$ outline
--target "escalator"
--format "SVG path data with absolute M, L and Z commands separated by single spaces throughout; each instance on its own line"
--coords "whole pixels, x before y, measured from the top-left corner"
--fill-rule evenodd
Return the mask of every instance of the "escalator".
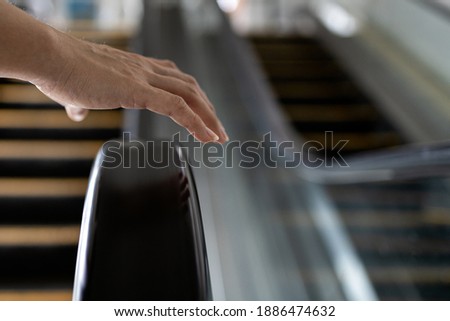
M 339 217 L 365 268 L 378 298 L 382 300 L 446 300 L 450 299 L 449 256 L 449 228 L 447 196 L 449 192 L 448 179 L 435 177 L 430 178 L 407 180 L 400 179 L 384 183 L 335 184 L 324 184 L 325 190 L 333 202 Z M 402 145 L 411 140 L 400 132 L 397 127 L 352 79 L 331 52 L 327 50 L 315 38 L 264 36 L 258 35 L 249 38 L 280 106 L 292 126 L 304 141 L 317 141 L 329 151 L 332 147 L 327 141 L 327 132 L 331 132 L 335 142 L 342 140 L 349 141 L 340 152 L 344 158 L 358 157 L 358 153 L 375 151 Z M 293 228 L 304 228 L 309 224 L 297 218 L 290 218 Z M 440 174 L 446 176 L 445 168 Z M 365 158 L 370 159 L 370 154 L 365 154 Z
M 435 149 L 430 145 L 404 146 L 417 141 L 380 102 L 319 39 L 296 35 L 288 37 L 250 36 L 251 50 L 247 41 L 238 38 L 219 11 L 210 2 L 197 12 L 175 5 L 158 7 L 155 2 L 146 4 L 151 15 L 143 19 L 148 32 L 141 35 L 142 53 L 172 59 L 183 69 L 194 75 L 210 97 L 232 138 L 238 141 L 259 141 L 269 131 L 277 142 L 317 140 L 325 145 L 326 132 L 334 132 L 336 140 L 348 140 L 344 153 L 350 164 L 350 168 L 289 169 L 281 167 L 269 168 L 262 165 L 246 171 L 235 164 L 243 158 L 237 157 L 229 168 L 208 168 L 201 166 L 192 169 L 198 190 L 198 198 L 205 229 L 205 244 L 213 299 L 246 300 L 448 300 L 448 221 L 449 205 L 447 201 L 449 169 L 448 145 Z M 139 112 L 134 133 L 145 140 L 172 136 L 180 130 L 156 115 Z M 255 63 L 253 52 L 259 53 L 260 64 Z M 430 162 L 436 154 L 443 164 Z M 154 39 L 160 39 L 158 49 L 152 46 Z M 216 14 L 217 20 L 201 19 Z
M 0 168 L 1 252 L 2 258 L 0 299 L 71 299 L 78 244 L 78 259 L 73 298 L 79 300 L 210 300 L 449 300 L 449 205 L 448 200 L 450 170 L 448 144 L 409 146 L 417 141 L 380 101 L 318 37 L 292 36 L 250 36 L 247 40 L 238 38 L 213 1 L 204 1 L 200 7 L 189 8 L 189 2 L 164 4 L 147 0 L 142 30 L 137 47 L 142 54 L 174 60 L 181 69 L 195 76 L 214 104 L 232 139 L 239 142 L 258 141 L 269 131 L 276 142 L 291 141 L 296 143 L 314 140 L 330 148 L 326 143 L 326 132 L 334 132 L 334 141 L 348 140 L 342 155 L 350 162 L 350 168 L 269 168 L 261 164 L 249 170 L 236 165 L 246 157 L 235 153 L 229 167 L 210 168 L 201 166 L 183 168 L 172 166 L 158 170 L 133 161 L 130 168 L 104 169 L 105 158 L 111 150 L 98 154 L 89 183 L 87 178 L 97 151 L 106 139 L 121 136 L 122 111 L 93 112 L 86 122 L 76 124 L 66 120 L 63 110 L 23 84 L 8 81 L 1 84 Z M 149 112 L 126 110 L 127 126 L 136 145 L 116 145 L 122 156 L 141 151 L 140 145 L 179 134 L 180 128 L 167 119 Z M 155 148 L 178 161 L 200 155 Z M 88 186 L 80 241 L 77 245 L 85 192 Z M 255 62 L 254 52 L 258 53 L 259 64 Z

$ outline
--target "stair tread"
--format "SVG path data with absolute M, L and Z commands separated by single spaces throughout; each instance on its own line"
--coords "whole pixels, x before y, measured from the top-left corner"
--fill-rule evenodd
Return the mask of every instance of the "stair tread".
M 450 227 L 450 215 L 437 215 L 433 213 L 433 209 L 422 211 L 407 211 L 385 210 L 381 211 L 364 209 L 357 209 L 353 211 L 343 210 L 340 209 L 339 214 L 346 227 L 350 229 L 364 229 L 368 228 L 389 230 L 390 229 L 415 229 L 423 227 L 425 225 L 432 227 L 442 226 L 443 227 Z M 306 215 L 299 213 L 293 213 L 289 215 L 284 215 L 283 222 L 289 226 L 310 228 L 314 226 L 314 222 Z
M 41 92 L 33 85 L 29 84 L 9 83 L 11 84 L 0 84 L 0 101 L 4 103 L 23 103 L 42 104 L 46 104 L 50 103 L 57 104 Z
M 32 141 L 26 140 L 0 140 L 0 158 L 7 159 L 66 159 L 70 158 L 81 159 L 93 159 L 104 142 L 103 140 L 94 140 L 72 141 L 36 140 Z
M 52 289 L 44 290 L 29 289 L 25 290 L 0 290 L 0 301 L 72 301 L 72 289 Z
M 0 225 L 0 246 L 62 246 L 71 245 L 76 246 L 78 242 L 80 229 L 80 225 L 54 226 L 47 226 L 43 225 L 39 226 L 7 225 Z
M 27 159 L 20 159 L 10 158 L 4 159 L 0 158 L 0 177 L 27 177 L 32 178 L 41 177 L 45 178 L 64 177 L 72 178 L 79 177 L 88 177 L 90 173 L 93 160 L 88 158 L 82 159 L 73 158 L 59 159 L 54 158 L 52 159 L 35 159 L 31 158 Z
M 0 224 L 11 225 L 21 224 L 38 226 L 44 223 L 48 225 L 75 224 L 80 224 L 82 215 L 84 199 L 84 195 L 68 197 L 54 196 L 52 195 L 47 197 L 32 197 L 28 196 L 18 197 L 0 197 L 0 205 L 1 211 L 0 220 Z
M 292 61 L 305 59 L 312 60 L 323 60 L 325 59 L 330 60 L 330 55 L 315 43 L 273 43 L 269 44 L 263 43 L 255 43 L 254 47 L 260 57 L 264 62 L 285 61 Z
M 74 122 L 67 117 L 65 110 L 61 108 L 60 110 L 38 110 L 4 109 L 0 110 L 0 128 L 32 129 L 89 129 L 93 128 L 98 129 L 115 129 L 121 127 L 122 116 L 120 110 L 96 111 L 91 111 L 83 122 Z
M 83 196 L 87 190 L 88 178 L 0 178 L 0 197 L 21 197 L 19 196 L 28 197 L 68 197 Z
M 285 81 L 281 82 L 275 82 L 271 84 L 279 98 L 295 99 L 300 98 L 323 98 L 327 99 L 334 98 L 360 98 L 362 95 L 352 82 L 348 81 L 313 81 L 315 82 L 307 81 Z
M 305 105 L 305 106 L 300 105 L 295 106 L 283 106 L 292 121 L 313 122 L 326 122 L 371 121 L 375 121 L 379 119 L 379 117 L 377 113 L 373 111 L 373 107 L 366 105 L 357 105 L 335 106 L 331 105 L 327 106 L 326 105 L 318 106 Z
M 335 62 L 331 61 L 313 61 L 304 60 L 300 61 L 282 61 L 276 62 L 264 61 L 262 62 L 263 66 L 267 73 L 271 78 L 279 78 L 297 76 L 301 78 L 306 76 L 313 77 L 335 76 L 336 77 L 341 76 L 341 77 L 346 75 L 341 69 Z
M 339 132 L 333 134 L 333 140 L 336 144 L 339 141 L 349 141 L 345 146 L 345 151 L 356 151 L 372 149 L 376 149 L 378 148 L 392 146 L 400 144 L 403 141 L 396 131 L 383 131 L 385 132 L 369 133 L 351 133 Z M 325 134 L 322 132 L 312 132 L 308 133 L 305 133 L 304 136 L 307 140 L 323 142 L 325 138 Z

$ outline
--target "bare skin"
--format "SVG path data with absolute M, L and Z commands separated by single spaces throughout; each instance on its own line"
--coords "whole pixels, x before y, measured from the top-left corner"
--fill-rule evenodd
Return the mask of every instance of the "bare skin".
M 226 142 L 228 137 L 214 110 L 213 106 L 194 78 L 180 71 L 172 61 L 154 59 L 77 39 L 44 24 L 4 1 L 0 0 L 0 65 L 0 77 L 14 78 L 30 82 L 46 95 L 65 107 L 69 117 L 76 121 L 82 121 L 86 116 L 89 109 L 109 109 L 116 108 L 145 109 L 167 116 L 186 129 L 201 142 Z

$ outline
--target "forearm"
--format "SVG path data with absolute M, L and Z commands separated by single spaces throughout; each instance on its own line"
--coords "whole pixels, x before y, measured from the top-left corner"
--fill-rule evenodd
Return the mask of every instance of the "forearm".
M 53 74 L 47 69 L 52 68 L 52 61 L 57 58 L 56 42 L 57 32 L 52 28 L 38 21 L 24 12 L 3 0 L 0 1 L 0 77 L 6 77 L 19 79 L 35 83 L 40 78 Z

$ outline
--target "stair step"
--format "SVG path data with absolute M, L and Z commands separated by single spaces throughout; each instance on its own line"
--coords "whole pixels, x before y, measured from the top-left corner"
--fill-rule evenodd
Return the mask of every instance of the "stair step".
M 398 257 L 399 252 L 411 257 L 411 251 L 414 251 L 413 260 L 418 260 L 421 256 L 428 255 L 435 257 L 439 256 L 439 260 L 443 263 L 445 262 L 444 256 L 447 257 L 447 263 L 450 263 L 450 248 L 448 245 L 448 239 L 435 236 L 434 239 L 429 238 L 420 240 L 417 238 L 415 239 L 410 236 L 417 234 L 413 232 L 408 235 L 403 235 L 396 233 L 392 233 L 392 235 L 387 235 L 380 233 L 370 233 L 366 232 L 362 233 L 353 233 L 351 237 L 359 251 L 369 251 L 369 250 L 377 252 L 379 256 L 386 256 L 392 253 Z
M 251 35 L 247 38 L 255 45 L 260 44 L 264 44 L 268 45 L 275 44 L 289 44 L 310 43 L 317 44 L 317 40 L 312 37 L 300 35 L 271 35 L 259 34 L 257 35 Z
M 438 266 L 418 267 L 411 267 L 393 266 L 395 267 L 373 268 L 369 268 L 368 272 L 371 278 L 377 283 L 408 283 L 412 282 L 417 283 L 447 283 L 450 287 L 450 275 L 447 267 Z
M 0 198 L 5 197 L 80 197 L 84 195 L 86 191 L 88 182 L 87 178 L 45 178 L 40 179 L 34 178 L 0 178 Z
M 414 205 L 421 206 L 424 198 L 428 198 L 430 194 L 423 191 L 414 191 L 390 190 L 386 191 L 381 189 L 363 189 L 365 187 L 347 186 L 344 188 L 331 188 L 327 189 L 328 193 L 335 199 L 338 200 L 338 205 L 350 203 L 357 205 L 358 204 L 366 204 L 390 206 L 394 207 L 400 203 L 404 205 Z M 436 192 L 435 196 L 439 195 Z
M 47 290 L 37 290 L 32 289 L 28 290 L 0 290 L 0 301 L 72 301 L 72 289 L 67 289 L 55 290 L 51 289 Z
M 75 141 L 69 140 L 65 141 L 43 140 L 37 140 L 33 141 L 25 140 L 0 140 L 0 158 L 7 159 L 72 159 L 93 159 L 104 142 L 103 140 L 89 140 Z
M 450 270 L 444 267 L 430 266 L 411 267 L 395 266 L 390 267 L 369 267 L 367 271 L 374 282 L 379 284 L 382 283 L 407 284 L 412 282 L 425 284 L 429 283 L 433 284 L 442 281 L 450 284 Z M 326 269 L 319 268 L 314 270 L 306 269 L 302 269 L 301 273 L 307 283 L 319 278 L 324 277 L 330 272 Z
M 330 55 L 315 43 L 273 43 L 269 44 L 263 43 L 255 43 L 254 46 L 261 60 L 265 62 L 284 61 L 314 60 L 315 61 L 329 60 L 331 59 Z
M 416 301 L 420 300 L 425 301 L 433 301 L 444 300 L 448 301 L 450 298 L 450 285 L 443 285 L 439 283 L 431 284 L 414 284 L 404 283 L 403 286 L 398 284 L 393 285 L 388 283 L 384 283 L 380 284 L 375 284 L 375 288 L 379 296 L 382 300 L 389 301 L 411 300 Z
M 117 137 L 121 134 L 119 129 L 86 129 L 82 130 L 62 129 L 32 129 L 28 130 L 24 129 L 4 129 L 0 128 L 0 138 L 8 140 L 27 140 L 31 141 L 38 140 L 91 140 L 107 140 L 113 137 Z
M 278 81 L 271 84 L 280 99 L 334 99 L 361 99 L 362 95 L 356 87 L 351 82 L 347 81 L 332 82 L 326 81 L 316 81 L 312 82 L 308 81 L 288 81 L 278 82 Z
M 370 133 L 347 133 L 341 132 L 333 134 L 333 139 L 334 143 L 341 141 L 349 141 L 345 146 L 345 151 L 361 151 L 377 149 L 391 146 L 398 145 L 403 141 L 396 131 L 386 131 L 388 132 Z M 317 133 L 310 132 L 303 135 L 306 140 L 321 142 L 325 147 L 325 134 L 322 132 L 315 132 Z
M 362 121 L 374 121 L 379 120 L 379 115 L 374 111 L 372 106 L 368 105 L 326 105 L 303 105 L 291 105 L 283 106 L 290 119 L 294 122 L 298 121 L 301 122 L 339 122 Z
M 423 212 L 419 211 L 401 211 L 389 209 L 381 211 L 362 209 L 357 209 L 353 211 L 340 210 L 339 214 L 343 222 L 348 229 L 355 230 L 373 229 L 378 230 L 399 230 L 403 229 L 416 230 L 425 226 L 429 226 L 433 228 L 439 227 L 450 228 L 450 216 L 440 215 L 438 216 L 432 213 L 428 214 L 428 211 Z M 313 228 L 314 224 L 307 215 L 299 213 L 292 213 L 282 218 L 286 225 L 299 228 Z
M 417 229 L 427 225 L 434 227 L 441 226 L 446 227 L 450 227 L 450 215 L 436 215 L 432 213 L 434 209 L 425 209 L 425 212 L 415 211 L 398 211 L 392 210 L 384 210 L 380 212 L 375 210 L 370 211 L 358 210 L 350 212 L 343 211 L 339 214 L 343 219 L 347 227 L 352 228 L 364 228 L 387 229 L 397 229 L 401 228 L 410 229 Z
M 33 109 L 35 110 L 7 109 L 0 109 L 0 128 L 17 129 L 95 129 L 117 129 L 121 127 L 122 118 L 121 111 L 117 110 L 107 111 L 91 111 L 83 122 L 74 122 L 68 118 L 64 109 L 60 108 L 59 110 Z
M 0 110 L 8 110 L 12 109 L 17 110 L 28 110 L 26 111 L 37 110 L 41 111 L 44 110 L 51 110 L 62 111 L 63 107 L 60 105 L 52 101 L 50 101 L 46 103 L 36 103 L 36 104 L 32 102 L 4 102 L 0 100 Z
M 0 228 L 0 247 L 9 246 L 64 246 L 71 245 L 76 246 L 78 242 L 80 229 L 80 225 L 62 226 L 29 226 L 19 225 L 21 226 L 13 225 L 8 226 L 3 224 Z
M 35 104 L 45 104 L 54 103 L 51 99 L 46 96 L 41 92 L 34 86 L 30 84 L 2 84 L 0 87 L 0 101 L 4 103 L 8 103 Z
M 0 290 L 46 289 L 68 289 L 72 288 L 76 262 L 77 246 L 71 245 L 55 245 L 53 246 L 0 246 L 0 260 L 2 263 L 0 266 Z
M 8 140 L 31 140 L 29 141 L 38 140 L 85 140 L 106 140 L 112 137 L 117 137 L 121 134 L 119 129 L 74 129 L 8 129 L 0 128 L 0 138 Z
M 342 121 L 338 122 L 334 121 L 296 121 L 292 122 L 294 128 L 303 133 L 303 135 L 307 135 L 308 133 L 332 131 L 336 134 L 341 132 L 346 133 L 359 133 L 364 134 L 369 133 L 375 133 L 392 132 L 392 129 L 388 127 L 388 124 L 375 121 L 371 121 L 361 120 L 358 121 L 352 120 L 348 121 Z
M 57 177 L 88 177 L 90 173 L 93 160 L 91 159 L 43 159 L 13 159 L 0 159 L 0 177 L 27 177 L 31 178 L 42 177 L 46 177 L 50 178 Z
M 263 66 L 267 73 L 271 81 L 290 80 L 343 80 L 346 74 L 332 61 L 307 61 L 303 60 L 301 61 L 291 61 L 269 62 L 262 62 Z
M 44 223 L 48 225 L 53 224 L 57 225 L 66 224 L 80 224 L 81 220 L 84 201 L 84 195 L 80 196 L 66 197 L 54 197 L 53 195 L 48 197 L 33 197 L 29 196 L 21 197 L 0 197 L 0 207 L 1 211 L 0 220 L 0 224 L 10 225 L 13 224 L 38 225 Z

